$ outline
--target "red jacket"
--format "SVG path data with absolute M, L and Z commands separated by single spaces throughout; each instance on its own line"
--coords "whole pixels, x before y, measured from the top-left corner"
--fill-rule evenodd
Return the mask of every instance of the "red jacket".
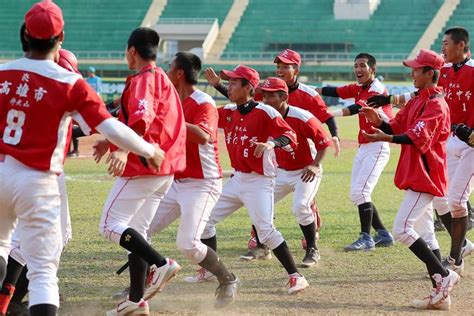
M 450 115 L 448 106 L 442 95 L 443 90 L 440 86 L 421 90 L 417 96 L 409 101 L 406 105 L 389 123 L 392 128 L 394 135 L 407 134 L 414 144 L 402 145 L 400 157 L 394 180 L 396 186 L 400 189 L 405 190 L 410 189 L 414 191 L 428 193 L 437 196 L 445 196 L 447 189 L 446 144 L 450 133 Z

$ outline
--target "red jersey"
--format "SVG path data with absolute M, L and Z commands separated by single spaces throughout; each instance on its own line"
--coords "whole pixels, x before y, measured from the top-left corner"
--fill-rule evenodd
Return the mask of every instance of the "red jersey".
M 0 65 L 0 132 L 2 136 L 0 143 L 0 153 L 10 155 L 31 168 L 58 173 L 62 172 L 67 136 L 71 120 L 71 115 L 81 124 L 81 128 L 87 134 L 99 124 L 105 120 L 111 117 L 103 103 L 95 92 L 80 75 L 71 72 L 49 60 L 36 60 L 23 58 L 18 60 Z
M 261 158 L 254 157 L 255 142 L 264 142 L 284 135 L 290 139 L 291 143 L 282 150 L 292 151 L 296 146 L 296 134 L 275 109 L 263 103 L 259 103 L 249 112 L 245 114 L 241 114 L 235 104 L 229 104 L 218 109 L 219 116 L 218 127 L 224 129 L 226 145 L 230 158 L 232 167 L 237 171 L 248 173 L 253 172 L 263 175 L 275 177 L 275 172 L 277 165 L 274 151 L 265 151 Z
M 346 99 L 353 98 L 355 99 L 355 103 L 363 107 L 367 106 L 366 102 L 369 97 L 380 94 L 387 95 L 387 91 L 380 81 L 378 79 L 374 79 L 370 85 L 365 86 L 355 83 L 343 86 L 337 88 L 337 93 L 341 98 Z M 359 127 L 358 140 L 359 144 L 369 143 L 362 134 L 362 131 L 365 131 L 369 133 L 372 133 L 371 127 L 376 127 L 367 120 L 365 116 L 358 114 L 359 118 Z M 383 119 L 383 120 L 387 122 L 394 117 L 393 111 L 391 105 L 387 105 L 376 109 L 376 110 Z
M 122 107 L 118 118 L 133 129 L 147 141 L 153 144 L 158 144 L 165 153 L 165 158 L 160 171 L 146 167 L 137 155 L 129 153 L 126 167 L 122 176 L 127 177 L 142 175 L 168 175 L 184 170 L 186 165 L 186 130 L 182 106 L 178 94 L 170 81 L 161 68 L 149 64 L 137 74 L 128 77 L 121 99 Z
M 316 117 L 320 121 L 324 123 L 333 116 L 328 110 L 327 106 L 322 98 L 315 89 L 309 86 L 302 83 L 298 83 L 298 87 L 294 90 L 290 90 L 289 94 L 288 103 L 294 106 L 308 111 Z M 255 97 L 255 100 L 263 100 L 263 95 L 258 93 Z
M 209 142 L 203 145 L 188 141 L 186 143 L 186 157 L 187 165 L 184 171 L 176 174 L 174 178 L 190 178 L 205 179 L 209 178 L 214 179 L 222 177 L 222 169 L 218 157 L 217 134 L 218 114 L 215 103 L 211 96 L 201 91 L 196 90 L 182 102 L 185 120 L 188 123 L 196 125 L 210 135 Z
M 289 152 L 279 149 L 275 150 L 277 162 L 280 168 L 287 170 L 297 170 L 302 169 L 309 165 L 314 161 L 315 155 L 317 150 L 322 150 L 330 146 L 331 142 L 330 138 L 327 134 L 318 120 L 309 112 L 293 106 L 289 106 L 288 113 L 284 119 L 295 132 L 298 140 L 298 146 L 293 152 Z
M 459 124 L 463 123 L 474 129 L 474 60 L 470 59 L 456 71 L 451 63 L 445 65 L 441 70 L 438 86 L 442 86 L 444 89 L 446 94 L 445 99 L 449 106 L 451 115 L 451 124 Z
M 401 152 L 395 176 L 395 185 L 400 189 L 405 190 L 410 189 L 414 191 L 428 193 L 437 196 L 444 196 L 447 191 L 446 145 L 450 132 L 450 121 L 448 105 L 441 95 L 443 89 L 439 87 L 420 90 L 418 95 L 409 101 L 403 109 L 398 112 L 394 119 L 389 122 L 395 135 L 406 134 L 414 143 L 409 145 L 401 144 Z

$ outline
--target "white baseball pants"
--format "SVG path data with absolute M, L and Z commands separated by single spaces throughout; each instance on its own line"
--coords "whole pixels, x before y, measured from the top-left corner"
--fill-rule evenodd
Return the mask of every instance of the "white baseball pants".
M 18 233 L 23 253 L 29 268 L 27 276 L 29 280 L 29 305 L 48 304 L 59 306 L 59 295 L 57 273 L 62 246 L 60 219 L 60 198 L 57 175 L 52 173 L 35 170 L 23 164 L 10 156 L 0 155 L 0 206 L 0 254 L 6 261 L 10 251 L 11 237 L 16 222 L 18 218 Z
M 419 233 L 416 229 L 416 227 L 424 229 L 423 233 L 426 234 L 426 230 L 434 226 L 431 215 L 428 216 L 427 213 L 432 213 L 431 206 L 433 195 L 426 193 L 417 192 L 410 190 L 406 190 L 405 193 L 404 199 L 396 215 L 393 226 L 393 234 L 396 240 L 401 242 L 409 247 L 420 237 Z M 427 220 L 431 217 L 431 221 Z
M 390 148 L 388 142 L 373 142 L 375 143 L 361 144 L 353 161 L 351 180 L 350 195 L 351 201 L 357 206 L 368 202 L 372 202 L 371 195 L 377 183 L 384 168 L 388 162 L 390 155 Z
M 318 189 L 321 182 L 323 171 L 322 166 L 320 166 L 318 173 L 313 181 L 305 183 L 300 179 L 304 169 L 289 171 L 279 168 L 276 173 L 274 195 L 275 203 L 281 200 L 289 194 L 289 193 L 294 192 L 293 199 L 292 211 L 298 223 L 303 226 L 307 226 L 316 220 L 315 219 L 311 206 Z
M 197 264 L 203 261 L 207 253 L 207 246 L 202 243 L 200 239 L 212 211 L 222 191 L 222 179 L 196 179 L 188 178 L 184 179 L 175 180 L 170 189 L 161 202 L 150 226 L 149 233 L 150 237 L 166 227 L 179 217 L 181 217 L 177 233 L 177 247 L 191 262 Z
M 221 196 L 211 213 L 208 223 L 202 235 L 204 239 L 210 238 L 216 235 L 216 230 L 215 225 L 244 205 L 247 209 L 252 223 L 256 228 L 260 241 L 272 250 L 279 246 L 284 240 L 281 234 L 273 224 L 274 200 L 274 188 L 275 182 L 275 178 L 252 173 L 235 172 L 231 178 L 224 184 Z
M 71 221 L 68 204 L 68 200 L 66 182 L 65 177 L 63 172 L 57 178 L 59 188 L 60 200 L 61 205 L 60 208 L 61 233 L 63 240 L 63 247 L 64 249 L 72 237 L 72 230 Z M 24 255 L 20 247 L 20 242 L 18 228 L 14 230 L 12 238 L 10 256 L 16 261 L 20 264 L 24 266 L 26 265 L 26 260 Z
M 444 197 L 435 197 L 433 204 L 439 215 L 444 215 L 451 211 L 452 218 L 460 218 L 468 216 L 467 203 L 474 187 L 474 149 L 461 140 L 459 140 L 457 136 L 450 136 L 447 145 L 447 157 L 448 179 L 448 194 Z
M 135 229 L 142 237 L 146 239 L 149 226 L 155 214 L 160 202 L 171 186 L 173 179 L 172 175 L 164 176 L 144 176 L 128 178 L 124 177 L 117 178 L 111 190 L 104 206 L 99 228 L 102 235 L 113 242 L 119 244 L 122 233 L 129 228 Z
M 440 248 L 435 232 L 434 228 L 433 213 L 433 209 L 432 204 L 430 204 L 427 211 L 423 213 L 421 217 L 414 223 L 414 229 L 419 235 L 428 245 L 431 250 L 441 249 Z

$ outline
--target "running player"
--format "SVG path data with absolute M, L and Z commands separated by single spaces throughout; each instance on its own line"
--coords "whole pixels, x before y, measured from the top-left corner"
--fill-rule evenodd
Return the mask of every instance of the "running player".
M 377 127 L 369 131 L 362 131 L 363 136 L 370 142 L 376 142 L 383 141 L 401 144 L 401 151 L 394 182 L 398 188 L 405 191 L 405 197 L 395 218 L 393 230 L 396 239 L 408 246 L 411 251 L 422 261 L 426 264 L 428 272 L 432 279 L 432 289 L 429 296 L 420 300 L 413 300 L 412 306 L 421 309 L 449 309 L 451 304 L 450 293 L 452 289 L 461 279 L 455 271 L 445 269 L 441 262 L 431 250 L 415 229 L 414 224 L 422 218 L 427 218 L 423 215 L 428 212 L 434 196 L 442 196 L 446 193 L 447 185 L 446 154 L 446 145 L 450 131 L 450 117 L 448 105 L 443 97 L 443 89 L 437 86 L 437 82 L 443 62 L 443 57 L 432 51 L 422 49 L 414 60 L 407 60 L 402 63 L 407 67 L 412 68 L 412 76 L 414 85 L 418 90 L 418 95 L 409 101 L 405 107 L 388 123 L 384 121 L 374 108 L 364 107 L 361 111 L 368 120 Z M 432 221 L 424 224 L 433 226 Z
M 137 155 L 112 147 L 110 156 L 112 161 L 109 171 L 118 177 L 106 201 L 100 222 L 100 231 L 104 237 L 129 251 L 130 291 L 128 299 L 118 304 L 116 309 L 109 311 L 108 315 L 149 314 L 149 309 L 147 301 L 163 288 L 181 268 L 174 260 L 163 257 L 149 245 L 146 239 L 149 226 L 160 202 L 172 184 L 174 173 L 184 170 L 186 164 L 185 157 L 185 144 L 186 132 L 181 103 L 178 95 L 165 73 L 155 63 L 160 36 L 151 28 L 141 27 L 134 30 L 129 37 L 126 52 L 127 63 L 130 70 L 137 70 L 136 74 L 129 76 L 121 100 L 122 107 L 118 119 L 125 123 L 144 139 L 157 144 L 165 151 L 165 158 L 160 170 L 153 170 Z M 104 155 L 108 148 L 106 140 L 97 144 L 95 154 L 97 162 Z M 151 270 L 151 283 L 145 292 L 145 285 L 148 264 Z
M 474 251 L 474 244 L 465 238 L 468 224 L 468 200 L 474 186 L 474 150 L 468 143 L 469 130 L 474 127 L 474 60 L 469 58 L 469 34 L 465 28 L 455 27 L 445 31 L 442 44 L 442 51 L 446 64 L 442 67 L 439 82 L 439 86 L 443 87 L 446 93 L 445 99 L 449 106 L 453 132 L 448 140 L 447 153 L 449 182 L 448 195 L 442 198 L 435 198 L 433 204 L 440 217 L 451 236 L 451 251 L 444 264 L 462 274 L 464 263 L 463 258 Z M 395 102 L 403 104 L 414 95 L 407 94 L 390 96 Z M 374 97 L 372 105 L 376 106 L 387 103 L 386 98 Z
M 29 57 L 0 65 L 0 126 L 3 136 L 0 142 L 0 198 L 1 209 L 0 234 L 0 280 L 4 279 L 7 258 L 10 248 L 11 234 L 17 219 L 20 243 L 29 269 L 27 277 L 30 281 L 29 306 L 29 315 L 56 315 L 59 304 L 59 297 L 57 281 L 57 271 L 62 245 L 60 222 L 60 202 L 57 175 L 62 173 L 67 131 L 71 117 L 67 114 L 71 112 L 76 121 L 80 121 L 85 131 L 94 129 L 103 134 L 120 147 L 144 156 L 155 167 L 160 167 L 163 157 L 162 150 L 144 141 L 133 133 L 130 129 L 111 118 L 97 95 L 79 75 L 68 71 L 54 63 L 54 58 L 64 38 L 64 22 L 61 9 L 51 1 L 43 1 L 33 5 L 25 15 L 26 37 L 30 51 Z
M 303 83 L 299 82 L 298 77 L 302 64 L 302 60 L 299 53 L 290 49 L 285 49 L 275 57 L 274 62 L 276 65 L 276 76 L 285 81 L 288 87 L 289 95 L 288 103 L 293 106 L 306 110 L 313 114 L 318 120 L 326 124 L 331 134 L 333 144 L 335 148 L 334 156 L 337 157 L 340 151 L 340 147 L 337 127 L 335 118 L 329 111 L 321 96 L 311 87 Z M 252 237 L 248 242 L 249 249 L 247 254 L 240 257 L 247 260 L 258 259 L 270 259 L 271 255 L 268 249 L 261 243 L 255 233 L 255 227 L 252 227 Z M 212 68 L 207 68 L 205 74 L 207 81 L 228 98 L 227 93 L 227 89 L 221 82 L 220 77 L 216 74 Z M 319 211 L 315 201 L 313 201 L 311 205 L 312 210 L 316 219 L 316 240 L 319 240 L 319 231 L 321 224 L 321 219 Z M 262 93 L 257 93 L 254 99 L 260 102 L 263 98 Z M 303 237 L 302 242 L 303 248 L 306 249 L 306 241 Z
M 293 152 L 288 152 L 281 150 L 276 150 L 276 160 L 278 164 L 274 196 L 276 203 L 293 191 L 293 213 L 297 220 L 307 243 L 306 252 L 301 264 L 304 268 L 313 266 L 321 259 L 316 243 L 316 219 L 312 211 L 311 206 L 320 184 L 323 172 L 321 163 L 327 148 L 330 144 L 330 139 L 317 119 L 309 112 L 288 104 L 288 88 L 285 82 L 279 78 L 271 77 L 265 80 L 259 89 L 263 94 L 263 101 L 279 112 L 288 124 L 295 132 L 299 141 L 297 149 Z
M 371 195 L 390 156 L 390 149 L 387 142 L 378 142 L 370 143 L 363 136 L 364 131 L 370 131 L 373 125 L 363 116 L 359 115 L 359 133 L 358 137 L 359 147 L 353 162 L 351 180 L 350 196 L 353 203 L 358 207 L 361 226 L 361 231 L 359 239 L 344 248 L 347 251 L 372 250 L 376 246 L 389 246 L 393 244 L 393 238 L 383 224 L 372 200 Z M 366 105 L 367 98 L 376 94 L 386 94 L 386 89 L 375 76 L 376 72 L 376 60 L 372 55 L 365 53 L 359 53 L 354 60 L 354 73 L 358 82 L 340 87 L 325 87 L 317 89 L 322 95 L 340 97 L 344 99 L 355 98 L 355 104 L 333 112 L 334 116 L 347 116 L 359 114 L 359 110 Z M 392 107 L 388 105 L 377 111 L 386 121 L 393 117 Z M 370 235 L 371 225 L 377 232 L 374 238 Z
M 219 119 L 218 126 L 224 129 L 226 143 L 234 173 L 224 186 L 222 193 L 216 205 L 212 211 L 210 218 L 202 237 L 202 241 L 212 249 L 217 250 L 216 224 L 243 206 L 247 207 L 248 213 L 261 241 L 270 248 L 289 274 L 289 294 L 297 293 L 310 285 L 298 271 L 290 251 L 282 235 L 273 225 L 273 215 L 274 209 L 273 200 L 276 165 L 273 149 L 293 151 L 296 146 L 296 135 L 276 110 L 267 105 L 255 102 L 252 97 L 258 85 L 259 79 L 258 72 L 251 68 L 240 64 L 233 71 L 223 70 L 220 75 L 225 80 L 229 80 L 228 90 L 229 98 L 232 103 L 218 109 L 219 113 Z
M 169 191 L 161 202 L 149 230 L 149 237 L 160 231 L 181 216 L 180 222 L 177 234 L 177 247 L 193 263 L 202 267 L 197 275 L 205 276 L 206 270 L 216 276 L 219 282 L 215 307 L 220 309 L 231 303 L 236 295 L 240 282 L 232 273 L 228 271 L 213 249 L 203 244 L 200 239 L 205 226 L 222 190 L 222 169 L 218 158 L 217 133 L 218 113 L 213 99 L 209 95 L 195 88 L 201 69 L 201 60 L 195 55 L 188 52 L 179 52 L 175 56 L 170 65 L 168 76 L 178 92 L 183 105 L 187 133 L 186 150 L 187 165 L 185 171 L 175 174 L 175 179 Z M 190 280 L 196 282 L 200 280 Z

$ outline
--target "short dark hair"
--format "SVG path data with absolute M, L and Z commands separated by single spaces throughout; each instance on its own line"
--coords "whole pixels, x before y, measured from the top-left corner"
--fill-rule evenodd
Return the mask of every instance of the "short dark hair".
M 453 27 L 451 28 L 450 28 L 443 33 L 446 35 L 450 35 L 451 39 L 455 42 L 454 43 L 458 44 L 462 41 L 466 42 L 465 43 L 464 53 L 467 53 L 469 50 L 470 41 L 469 38 L 469 34 L 467 30 L 465 28 L 461 27 Z
M 194 85 L 198 83 L 198 80 L 201 69 L 201 61 L 199 57 L 189 52 L 178 52 L 175 56 L 175 63 L 177 68 L 183 70 L 185 75 L 185 79 L 187 83 Z
M 43 53 L 47 53 L 51 51 L 59 41 L 60 35 L 58 35 L 49 39 L 40 39 L 32 38 L 27 32 L 25 36 L 28 48 L 30 48 L 27 50 L 35 51 Z
M 432 81 L 433 83 L 437 83 L 440 75 L 440 70 L 432 68 L 433 67 L 426 66 L 424 67 L 423 68 L 423 73 L 425 73 L 432 70 L 433 72 L 433 76 Z
M 157 56 L 157 52 L 160 38 L 158 34 L 154 29 L 146 27 L 139 27 L 134 30 L 129 37 L 128 42 L 128 49 L 134 47 L 138 53 L 141 58 L 148 60 L 155 60 Z
M 355 58 L 354 60 L 361 58 L 364 58 L 368 60 L 367 65 L 368 63 L 369 67 L 375 69 L 376 64 L 376 60 L 374 56 L 368 53 L 359 53 Z
M 250 96 L 252 96 L 252 98 L 255 94 L 255 89 L 254 87 L 250 85 L 250 83 L 247 79 L 241 78 L 239 78 L 241 82 L 242 87 L 244 87 L 248 85 L 251 87 Z
M 22 51 L 26 53 L 27 52 L 28 52 L 30 48 L 29 47 L 28 43 L 25 37 L 26 28 L 26 24 L 24 23 L 23 23 L 20 29 L 20 39 L 22 47 Z

